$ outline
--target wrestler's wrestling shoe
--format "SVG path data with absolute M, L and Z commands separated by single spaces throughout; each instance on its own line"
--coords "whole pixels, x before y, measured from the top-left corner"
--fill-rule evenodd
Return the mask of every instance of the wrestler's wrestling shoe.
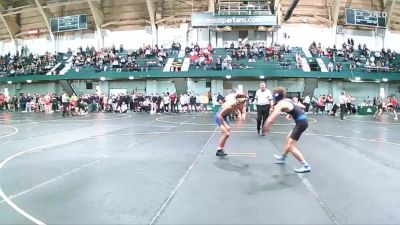
M 311 167 L 308 165 L 303 165 L 301 168 L 295 169 L 295 172 L 298 173 L 304 173 L 311 172 Z
M 280 164 L 284 164 L 286 161 L 286 156 L 284 155 L 276 155 L 275 153 L 274 158 L 278 161 L 275 163 Z
M 219 150 L 217 150 L 216 155 L 216 156 L 220 157 L 224 157 L 228 155 L 229 154 L 225 153 L 223 149 Z

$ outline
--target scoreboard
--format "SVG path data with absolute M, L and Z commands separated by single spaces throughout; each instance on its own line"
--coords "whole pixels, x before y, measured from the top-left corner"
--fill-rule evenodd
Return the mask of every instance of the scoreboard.
M 355 9 L 347 8 L 345 9 L 346 13 L 346 24 L 351 25 L 365 26 L 376 27 L 386 27 L 386 25 L 387 13 L 385 12 L 374 11 L 359 9 Z
M 87 15 L 71 15 L 73 16 L 68 16 L 56 18 L 52 18 L 51 21 L 51 31 L 55 33 L 56 32 L 60 32 L 71 31 L 88 29 L 87 20 Z

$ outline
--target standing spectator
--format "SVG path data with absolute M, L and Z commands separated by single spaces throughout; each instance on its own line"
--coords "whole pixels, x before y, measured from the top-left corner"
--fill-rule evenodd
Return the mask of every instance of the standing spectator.
M 170 99 L 170 105 L 171 103 L 170 112 L 172 113 L 177 112 L 177 102 L 178 102 L 176 93 L 174 91 L 172 94 L 171 92 Z
M 391 104 L 393 112 L 395 117 L 394 116 L 394 120 L 398 120 L 397 112 L 398 106 L 398 101 L 396 97 L 397 96 L 393 96 L 391 100 Z
M 273 105 L 272 95 L 270 91 L 266 88 L 266 84 L 267 83 L 264 82 L 260 83 L 260 89 L 256 91 L 255 100 L 257 108 L 257 133 L 259 136 L 261 127 L 263 127 L 269 115 L 270 110 Z M 265 136 L 265 132 L 263 131 L 261 136 Z
M 28 95 L 26 97 L 25 112 L 31 112 L 32 106 L 31 104 L 32 100 L 31 96 L 28 92 Z
M 192 94 L 191 95 L 189 99 L 190 107 L 191 108 L 187 111 L 189 112 L 193 112 L 193 111 L 197 112 L 196 101 L 196 95 Z
M 309 108 L 311 103 L 311 99 L 309 94 L 307 94 L 304 99 L 303 102 L 303 103 L 305 107 L 305 111 L 306 113 L 309 112 Z
M 328 94 L 326 101 L 326 110 L 329 115 L 330 110 L 331 111 L 333 107 L 333 98 L 331 94 Z

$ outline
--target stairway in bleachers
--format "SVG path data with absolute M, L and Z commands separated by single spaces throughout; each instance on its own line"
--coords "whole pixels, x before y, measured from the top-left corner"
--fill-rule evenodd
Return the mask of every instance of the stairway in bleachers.
M 302 57 L 300 58 L 301 60 L 302 68 L 304 72 L 310 72 L 311 70 L 310 65 L 309 67 L 308 60 L 306 58 Z
M 58 74 L 63 75 L 68 72 L 71 68 L 73 64 L 72 59 L 73 61 L 73 56 L 72 56 L 65 62 L 67 62 L 65 66 L 60 72 L 60 73 Z
M 313 57 L 311 53 L 308 49 L 303 47 L 302 49 L 304 53 L 307 58 L 312 58 Z
M 190 64 L 190 58 L 185 58 L 183 61 L 182 68 L 181 66 L 181 71 L 185 71 L 185 72 L 189 70 Z
M 316 58 L 316 60 L 318 63 L 321 69 L 321 72 L 328 72 L 328 70 L 324 62 L 321 58 Z
M 178 55 L 178 58 L 182 58 L 185 57 L 186 54 L 184 50 L 181 50 Z
M 171 68 L 175 59 L 176 58 L 169 58 L 163 70 L 163 72 L 170 72 L 171 70 Z
M 55 70 L 62 64 L 60 63 L 59 63 L 53 67 L 48 73 L 45 74 L 47 75 L 52 75 Z

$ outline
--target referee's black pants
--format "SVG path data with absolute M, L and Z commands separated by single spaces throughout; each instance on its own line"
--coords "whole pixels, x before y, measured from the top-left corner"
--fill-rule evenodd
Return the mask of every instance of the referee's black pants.
M 345 113 L 346 115 L 347 109 L 346 104 L 340 104 L 340 112 L 341 110 L 340 115 L 340 119 L 343 120 L 344 118 Z
M 270 107 L 270 105 L 268 104 L 266 105 L 257 105 L 257 131 L 261 131 L 260 130 L 265 123 L 269 115 Z
M 68 112 L 69 102 L 64 102 L 62 103 L 63 107 L 63 115 L 62 113 L 63 117 L 64 117 L 69 114 Z

